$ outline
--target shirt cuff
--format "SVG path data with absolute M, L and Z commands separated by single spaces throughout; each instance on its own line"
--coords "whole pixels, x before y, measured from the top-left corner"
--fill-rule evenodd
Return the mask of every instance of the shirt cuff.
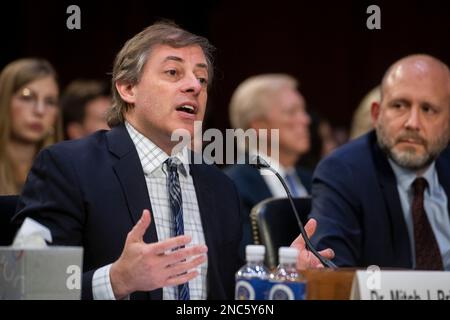
M 116 300 L 112 288 L 110 278 L 110 270 L 112 263 L 96 270 L 93 275 L 92 282 L 93 300 Z

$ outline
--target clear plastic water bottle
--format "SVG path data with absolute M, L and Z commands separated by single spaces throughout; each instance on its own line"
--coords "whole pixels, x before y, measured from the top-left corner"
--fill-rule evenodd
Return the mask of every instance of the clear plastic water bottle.
M 297 272 L 297 258 L 299 253 L 296 248 L 286 247 L 279 247 L 279 265 L 275 272 L 271 274 L 271 284 L 269 294 L 269 300 L 304 300 L 306 296 L 306 280 Z
M 261 245 L 248 245 L 246 248 L 246 259 L 247 263 L 236 273 L 235 300 L 267 300 L 267 295 L 268 283 L 270 274 L 268 270 L 264 265 L 265 247 Z

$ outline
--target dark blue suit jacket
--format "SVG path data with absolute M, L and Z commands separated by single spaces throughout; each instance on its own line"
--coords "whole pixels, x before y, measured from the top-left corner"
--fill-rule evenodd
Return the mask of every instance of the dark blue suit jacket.
M 253 243 L 252 231 L 250 217 L 250 211 L 255 205 L 264 200 L 273 196 L 270 190 L 258 169 L 250 165 L 244 164 L 237 164 L 232 166 L 225 168 L 225 172 L 233 181 L 238 191 L 241 202 L 241 210 L 243 218 L 243 233 L 242 242 L 240 246 L 240 254 L 242 258 L 245 258 L 245 246 L 249 244 Z M 310 171 L 302 168 L 297 167 L 296 170 L 300 180 L 309 193 L 311 191 L 311 183 L 312 175 Z
M 373 264 L 382 267 L 412 268 L 412 261 L 410 243 L 401 205 L 395 176 L 385 154 L 378 146 L 375 132 L 373 131 L 347 144 L 337 150 L 319 164 L 313 176 L 312 197 L 312 216 L 318 220 L 318 226 L 312 241 L 320 249 L 331 247 L 336 253 L 335 263 L 340 266 L 354 266 L 365 267 Z M 440 183 L 450 200 L 450 148 L 446 148 L 436 161 L 436 168 Z
M 54 244 L 84 246 L 82 299 L 92 298 L 92 277 L 95 270 L 116 260 L 120 255 L 128 233 L 141 216 L 143 209 L 148 208 L 152 211 L 142 167 L 135 147 L 125 127 L 121 125 L 109 131 L 100 131 L 84 139 L 60 143 L 42 151 L 35 161 L 21 196 L 15 221 L 19 223 L 26 217 L 30 217 L 50 228 Z M 208 299 L 233 299 L 234 275 L 242 263 L 238 255 L 238 246 L 241 239 L 241 221 L 238 195 L 231 181 L 216 167 L 204 164 L 191 165 L 191 171 L 197 196 L 206 243 L 208 247 Z M 131 299 L 162 299 L 162 289 L 149 292 L 140 292 L 132 294 Z M 157 241 L 156 225 L 152 222 L 143 239 L 148 243 Z

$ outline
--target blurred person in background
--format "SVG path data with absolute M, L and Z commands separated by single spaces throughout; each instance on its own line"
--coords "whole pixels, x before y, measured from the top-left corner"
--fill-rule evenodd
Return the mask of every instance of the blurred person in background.
M 348 138 L 347 132 L 342 128 L 335 128 L 331 125 L 329 121 L 325 119 L 320 119 L 318 127 L 318 131 L 321 141 L 322 145 L 321 152 L 321 159 L 327 156 L 338 147 L 343 144 L 347 142 Z
M 106 115 L 112 104 L 108 86 L 103 82 L 95 80 L 75 80 L 67 86 L 62 95 L 61 100 L 61 107 L 63 114 L 63 123 L 65 138 L 70 140 L 81 138 L 102 129 L 109 129 L 107 122 Z
M 238 86 L 231 99 L 230 106 L 230 118 L 232 126 L 236 129 L 254 129 L 259 137 L 261 128 L 267 130 L 267 154 L 261 154 L 261 149 L 257 152 L 276 168 L 285 180 L 293 196 L 298 197 L 309 196 L 312 173 L 307 169 L 296 166 L 299 159 L 310 150 L 310 137 L 309 126 L 311 121 L 309 115 L 306 111 L 306 104 L 304 98 L 298 90 L 298 83 L 296 79 L 286 74 L 263 74 L 248 78 Z M 242 256 L 246 245 L 253 243 L 250 219 L 250 211 L 256 204 L 270 197 L 286 197 L 285 190 L 276 176 L 259 170 L 248 164 L 236 164 L 225 169 L 226 174 L 232 179 L 236 186 L 240 197 L 243 217 L 243 239 L 241 243 L 240 252 Z M 279 129 L 279 141 L 278 160 L 273 155 L 276 151 L 271 149 L 272 145 L 270 139 L 272 129 Z M 256 152 L 247 146 L 242 146 L 249 153 Z
M 350 139 L 352 140 L 368 132 L 373 129 L 371 114 L 371 105 L 375 102 L 379 103 L 380 99 L 380 88 L 381 87 L 377 86 L 370 91 L 362 100 L 354 113 L 350 133 Z
M 0 134 L 0 195 L 19 194 L 36 155 L 41 149 L 60 140 L 62 136 L 62 125 L 59 107 L 59 91 L 56 72 L 50 63 L 45 60 L 32 58 L 13 61 L 4 68 L 0 75 Z

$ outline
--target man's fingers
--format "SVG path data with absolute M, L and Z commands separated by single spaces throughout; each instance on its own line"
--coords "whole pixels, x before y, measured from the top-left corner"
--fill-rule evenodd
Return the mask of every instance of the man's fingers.
M 313 235 L 316 229 L 317 225 L 317 221 L 315 219 L 311 218 L 311 220 L 310 218 L 305 226 L 305 230 L 308 237 L 309 238 Z
M 195 268 L 204 263 L 207 259 L 206 255 L 201 255 L 189 261 L 181 262 L 170 266 L 166 269 L 169 271 L 169 278 L 172 277 L 177 276 Z
M 327 259 L 332 259 L 336 256 L 335 255 L 334 251 L 330 248 L 323 250 L 318 253 L 323 257 Z
M 193 256 L 204 254 L 207 252 L 207 247 L 204 245 L 198 245 L 190 247 L 179 249 L 165 254 L 165 262 L 169 265 L 174 264 L 189 258 Z
M 312 236 L 313 235 L 315 231 L 317 226 L 317 222 L 315 219 L 311 218 L 311 220 L 310 218 L 305 226 L 305 230 L 308 237 L 308 238 Z M 291 246 L 296 248 L 300 251 L 305 249 L 305 240 L 304 240 L 302 235 L 301 234 L 292 242 Z
M 305 249 L 305 242 L 301 234 L 292 242 L 291 247 L 295 247 L 296 248 L 300 251 Z
M 143 237 L 145 233 L 151 222 L 151 218 L 150 213 L 148 209 L 144 209 L 141 217 L 139 220 L 129 233 L 128 232 L 127 241 L 136 242 L 138 242 L 143 241 Z
M 174 286 L 185 283 L 191 280 L 199 275 L 199 273 L 198 272 L 194 270 L 185 274 L 179 275 L 168 279 L 166 282 L 165 286 Z
M 192 239 L 192 237 L 188 235 L 183 235 L 164 240 L 157 243 L 153 244 L 153 249 L 156 254 L 163 254 L 168 251 L 184 246 L 190 243 Z
M 310 252 L 308 250 L 307 254 L 304 259 L 300 265 L 306 269 L 311 268 L 324 268 L 323 264 L 321 263 L 319 259 Z M 334 252 L 332 249 L 328 248 L 319 252 L 320 256 L 321 256 L 327 259 L 331 259 L 334 258 Z

